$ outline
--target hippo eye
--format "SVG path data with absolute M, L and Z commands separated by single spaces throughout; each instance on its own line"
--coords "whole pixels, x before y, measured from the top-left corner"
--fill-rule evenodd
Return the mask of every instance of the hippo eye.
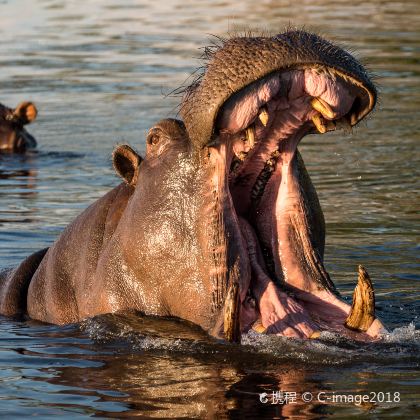
M 155 145 L 159 143 L 160 142 L 162 137 L 162 133 L 157 129 L 152 129 L 149 134 L 147 138 L 147 143 L 151 145 Z
M 152 135 L 150 139 L 150 144 L 156 145 L 159 141 L 160 140 L 160 136 L 156 135 Z

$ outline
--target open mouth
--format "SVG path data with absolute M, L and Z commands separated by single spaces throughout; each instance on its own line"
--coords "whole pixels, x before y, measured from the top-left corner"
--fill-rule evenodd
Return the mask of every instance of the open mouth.
M 342 332 L 349 329 L 375 336 L 378 329 L 374 314 L 374 298 L 372 285 L 366 273 L 361 269 L 352 308 L 341 300 L 323 264 L 325 230 L 323 217 L 316 193 L 297 150 L 298 143 L 305 135 L 343 129 L 348 130 L 372 110 L 376 98 L 362 83 L 331 68 L 315 65 L 275 72 L 256 81 L 232 95 L 221 107 L 216 122 L 217 143 L 226 145 L 226 164 L 230 195 L 247 251 L 251 269 L 251 276 L 246 297 L 241 304 L 241 329 L 246 330 L 252 323 L 255 330 L 295 337 L 315 337 L 324 329 Z

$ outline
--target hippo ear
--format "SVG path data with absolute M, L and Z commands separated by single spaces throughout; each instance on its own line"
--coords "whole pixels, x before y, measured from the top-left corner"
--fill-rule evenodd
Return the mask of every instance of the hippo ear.
M 38 112 L 36 107 L 35 106 L 32 102 L 21 102 L 16 108 L 13 113 L 14 117 L 15 117 L 21 121 L 24 125 L 30 123 L 35 120 L 36 117 Z
M 138 176 L 138 170 L 141 163 L 143 159 L 128 145 L 121 145 L 116 147 L 113 153 L 113 165 L 116 172 L 127 184 L 134 186 L 136 185 Z

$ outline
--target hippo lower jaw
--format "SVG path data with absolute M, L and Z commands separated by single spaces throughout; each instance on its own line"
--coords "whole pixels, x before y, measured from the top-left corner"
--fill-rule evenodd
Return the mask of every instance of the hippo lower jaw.
M 315 132 L 323 133 L 340 128 L 351 128 L 372 106 L 373 100 L 368 91 L 346 76 L 332 73 L 329 69 L 319 67 L 297 69 L 274 73 L 248 86 L 232 96 L 222 107 L 217 120 L 217 132 L 211 145 L 224 155 L 228 174 L 230 195 L 236 214 L 234 222 L 239 224 L 246 245 L 251 271 L 251 279 L 244 283 L 248 294 L 229 291 L 225 307 L 225 334 L 228 339 L 237 340 L 239 327 L 244 332 L 253 324 L 254 330 L 294 337 L 317 337 L 320 330 L 331 330 L 362 339 L 378 336 L 383 327 L 374 314 L 374 291 L 367 273 L 361 267 L 352 308 L 341 300 L 323 265 L 324 238 L 323 233 L 324 222 L 317 198 L 297 149 L 298 142 L 307 134 Z M 240 304 L 240 311 L 234 307 Z

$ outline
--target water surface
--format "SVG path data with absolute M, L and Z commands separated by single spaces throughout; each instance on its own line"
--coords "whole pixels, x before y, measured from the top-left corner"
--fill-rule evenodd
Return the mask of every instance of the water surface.
M 419 177 L 420 27 L 417 1 L 258 1 L 108 1 L 8 0 L 0 2 L 0 26 L 1 102 L 13 107 L 23 100 L 34 100 L 39 108 L 39 117 L 29 130 L 39 141 L 39 151 L 23 156 L 0 156 L 0 267 L 16 264 L 30 253 L 51 244 L 64 227 L 88 205 L 119 182 L 113 172 L 110 157 L 114 144 L 127 142 L 143 153 L 145 133 L 156 120 L 176 115 L 179 98 L 164 96 L 182 84 L 199 64 L 200 48 L 209 43 L 210 34 L 225 36 L 229 31 L 252 29 L 279 32 L 289 25 L 304 26 L 352 49 L 376 75 L 380 91 L 380 104 L 372 116 L 349 136 L 342 133 L 306 137 L 300 148 L 321 200 L 327 223 L 326 266 L 344 297 L 350 298 L 356 279 L 356 267 L 360 262 L 367 267 L 375 283 L 378 312 L 391 332 L 382 343 L 360 345 L 326 334 L 317 342 L 303 342 L 248 334 L 241 348 L 215 342 L 200 331 L 182 323 L 130 315 L 108 315 L 66 328 L 0 319 L 0 414 L 16 417 L 41 416 L 158 417 L 315 418 L 332 416 L 374 418 L 415 416 L 419 409 L 419 314 L 418 207 Z M 316 402 L 318 392 L 359 394 L 400 392 L 401 401 L 359 404 Z M 296 392 L 299 400 L 285 405 L 260 402 L 260 394 L 266 393 L 270 399 L 275 391 Z M 304 403 L 300 397 L 305 391 L 313 394 L 316 400 Z

